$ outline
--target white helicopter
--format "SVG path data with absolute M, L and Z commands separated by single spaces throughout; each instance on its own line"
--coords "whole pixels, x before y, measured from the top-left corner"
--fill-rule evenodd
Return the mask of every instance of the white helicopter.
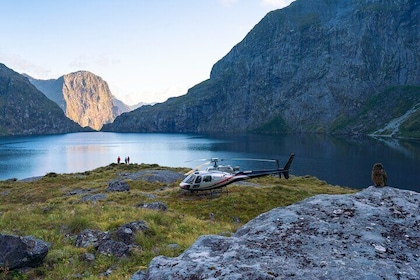
M 279 160 L 251 159 L 247 160 L 268 161 L 277 162 L 277 169 L 260 170 L 240 171 L 238 167 L 233 168 L 229 165 L 220 165 L 217 163 L 223 159 L 213 158 L 209 161 L 215 164 L 211 167 L 209 167 L 205 170 L 192 170 L 185 175 L 188 175 L 180 184 L 181 189 L 192 192 L 210 190 L 221 188 L 235 182 L 274 174 L 278 174 L 280 178 L 282 173 L 287 180 L 289 177 L 289 169 L 294 158 L 294 154 L 291 154 L 284 168 L 279 168 Z M 246 160 L 244 159 L 235 159 L 238 160 Z

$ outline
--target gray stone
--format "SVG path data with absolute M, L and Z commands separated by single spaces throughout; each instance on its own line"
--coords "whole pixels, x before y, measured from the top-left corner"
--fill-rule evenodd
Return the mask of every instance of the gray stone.
M 318 279 L 420 279 L 420 193 L 387 187 L 383 188 L 370 187 L 354 195 L 319 195 L 287 207 L 274 209 L 257 217 L 243 226 L 231 237 L 213 235 L 201 236 L 192 246 L 179 256 L 174 258 L 159 256 L 152 260 L 145 277 L 140 279 Z
M 107 191 L 110 192 L 120 192 L 129 191 L 130 189 L 129 185 L 124 181 L 112 181 L 114 182 L 110 182 L 108 185 Z
M 105 242 L 101 243 L 101 244 L 98 248 L 98 252 L 105 255 L 110 255 L 118 257 L 122 257 L 127 255 L 129 251 L 129 246 L 126 244 L 122 242 L 111 240 L 106 240 Z
M 124 243 L 128 245 L 133 244 L 135 241 L 135 234 L 140 231 L 147 231 L 149 228 L 144 221 L 135 221 L 137 222 L 132 222 L 124 225 L 118 228 L 115 233 L 115 239 Z
M 147 209 L 156 210 L 167 211 L 167 207 L 165 203 L 161 202 L 154 202 L 150 203 L 141 203 L 137 205 L 137 207 Z
M 3 269 L 11 270 L 19 268 L 30 267 L 36 267 L 41 265 L 49 250 L 47 243 L 39 239 L 37 239 L 31 236 L 24 236 L 26 237 L 3 234 L 0 234 L 0 271 Z
M 173 183 L 184 178 L 185 176 L 181 173 L 168 170 L 154 170 L 150 169 L 152 170 L 144 170 L 132 173 L 127 173 L 121 174 L 121 177 L 127 179 L 136 180 L 140 180 L 149 182 L 154 183 L 169 183 L 167 184 Z
M 94 194 L 92 195 L 87 195 L 81 198 L 80 201 L 84 202 L 89 201 L 93 202 L 96 201 L 100 200 L 104 200 L 108 197 L 107 196 L 106 194 Z
M 85 229 L 77 236 L 76 243 L 76 247 L 81 247 L 86 248 L 90 246 L 97 248 L 103 243 L 111 239 L 111 236 L 109 232 L 103 232 L 98 230 L 86 229 Z
M 130 280 L 145 280 L 147 279 L 147 275 L 145 271 L 140 271 L 142 270 L 138 271 L 132 276 Z

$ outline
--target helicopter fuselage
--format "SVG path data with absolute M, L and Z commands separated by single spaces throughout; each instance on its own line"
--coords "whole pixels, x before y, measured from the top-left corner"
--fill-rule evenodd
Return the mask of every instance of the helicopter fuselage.
M 195 191 L 206 190 L 214 189 L 223 187 L 233 182 L 246 179 L 245 176 L 231 173 L 214 170 L 215 171 L 197 171 L 193 173 L 188 176 L 180 183 L 180 187 L 185 190 Z
M 273 174 L 277 174 L 281 177 L 282 173 L 287 180 L 289 177 L 289 169 L 294 157 L 292 153 L 284 168 L 261 170 L 239 171 L 239 168 L 232 168 L 229 166 L 218 166 L 216 165 L 206 170 L 199 171 L 195 171 L 189 174 L 180 184 L 181 189 L 191 191 L 191 192 L 209 190 L 221 188 L 235 182 Z

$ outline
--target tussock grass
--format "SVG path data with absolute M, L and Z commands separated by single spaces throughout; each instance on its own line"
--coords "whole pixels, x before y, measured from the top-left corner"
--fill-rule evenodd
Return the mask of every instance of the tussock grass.
M 251 185 L 234 184 L 220 192 L 212 193 L 186 194 L 178 188 L 179 181 L 172 184 L 147 182 L 139 180 L 126 180 L 130 187 L 130 192 L 106 193 L 108 183 L 119 178 L 123 175 L 150 169 L 169 169 L 183 173 L 188 170 L 180 168 L 167 168 L 156 165 L 112 164 L 90 171 L 72 174 L 48 174 L 39 180 L 31 182 L 7 181 L 0 181 L 0 227 L 1 233 L 20 235 L 32 235 L 51 244 L 49 252 L 42 266 L 28 271 L 0 271 L 0 279 L 69 279 L 73 278 L 94 279 L 106 278 L 102 275 L 110 268 L 112 273 L 105 279 L 129 279 L 137 270 L 146 268 L 153 257 L 160 255 L 172 257 L 177 256 L 190 246 L 200 235 L 215 234 L 229 235 L 235 232 L 239 227 L 260 214 L 276 207 L 283 207 L 317 194 L 330 194 L 353 193 L 357 190 L 330 185 L 313 177 L 292 177 L 288 180 L 270 176 L 251 180 Z M 119 258 L 99 254 L 92 248 L 78 248 L 74 246 L 78 233 L 87 228 L 105 231 L 112 231 L 124 224 L 143 219 L 149 228 L 147 231 L 138 233 L 135 238 L 138 248 L 131 250 L 129 257 Z M 149 203 L 154 201 L 161 201 L 167 205 L 168 211 L 155 211 L 136 207 L 140 203 Z M 106 199 L 84 202 L 81 197 L 94 194 L 106 194 Z M 91 264 L 82 257 L 86 253 L 95 254 L 95 259 Z

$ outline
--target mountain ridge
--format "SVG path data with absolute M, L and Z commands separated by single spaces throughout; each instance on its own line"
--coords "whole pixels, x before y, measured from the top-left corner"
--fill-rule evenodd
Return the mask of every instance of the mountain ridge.
M 100 77 L 86 70 L 82 70 L 66 74 L 56 79 L 44 80 L 37 79 L 27 76 L 32 84 L 33 84 L 50 99 L 59 105 L 61 109 L 65 112 L 66 116 L 78 123 L 83 127 L 88 126 L 96 130 L 100 130 L 103 124 L 110 123 L 119 115 L 130 110 L 130 107 L 126 105 L 112 94 L 107 83 Z
M 373 128 L 369 125 L 363 125 L 356 129 L 353 124 L 363 121 L 358 118 L 372 100 L 395 88 L 415 87 L 415 91 L 409 91 L 415 101 L 420 103 L 420 72 L 418 19 L 420 15 L 418 5 L 413 0 L 383 1 L 359 1 L 297 0 L 286 8 L 270 12 L 225 56 L 213 65 L 209 79 L 189 89 L 186 95 L 149 107 L 145 106 L 116 118 L 114 122 L 104 126 L 103 131 L 138 132 L 216 132 L 220 131 L 285 132 L 358 133 L 367 134 L 379 129 L 393 119 L 387 115 L 382 115 L 384 123 L 378 124 Z M 387 101 L 396 104 L 397 100 L 388 97 Z M 385 105 L 378 101 L 379 109 Z M 401 111 L 397 118 L 407 111 Z
M 57 104 L 50 100 L 41 92 L 32 85 L 27 78 L 12 70 L 0 62 L 0 135 L 25 135 L 54 134 L 87 131 L 87 129 L 83 129 L 76 123 L 67 118 Z

